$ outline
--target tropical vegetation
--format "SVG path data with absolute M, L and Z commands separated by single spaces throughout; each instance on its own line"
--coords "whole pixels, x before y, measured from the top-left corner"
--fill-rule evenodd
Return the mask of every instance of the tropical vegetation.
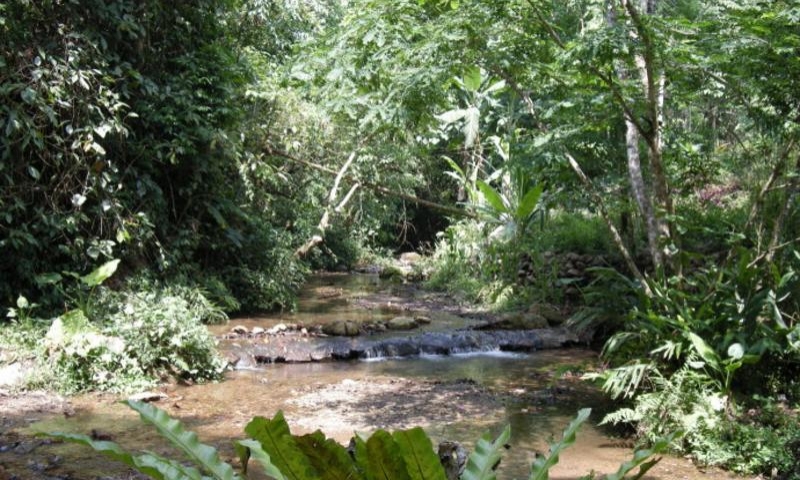
M 196 381 L 216 380 L 224 368 L 203 325 L 237 313 L 292 308 L 306 274 L 315 269 L 348 269 L 367 256 L 413 250 L 428 253 L 428 284 L 499 309 L 548 303 L 572 314 L 571 324 L 600 345 L 608 368 L 592 377 L 621 405 L 606 421 L 628 424 L 646 442 L 678 429 L 685 433 L 673 446 L 701 461 L 748 473 L 772 473 L 800 479 L 800 431 L 796 425 L 800 398 L 800 195 L 800 88 L 800 5 L 799 1 L 613 0 L 476 0 L 132 1 L 0 1 L 0 303 L 6 310 L 0 338 L 0 363 L 27 361 L 47 366 L 31 385 L 49 384 L 70 392 L 92 389 L 129 390 L 169 376 Z

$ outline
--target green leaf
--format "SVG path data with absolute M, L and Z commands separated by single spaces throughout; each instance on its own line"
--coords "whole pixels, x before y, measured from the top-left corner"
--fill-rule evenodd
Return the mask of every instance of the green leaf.
M 288 480 L 309 480 L 316 479 L 317 475 L 309 461 L 298 446 L 290 432 L 282 411 L 279 411 L 272 420 L 261 417 L 254 417 L 245 428 L 245 433 L 260 443 L 264 451 L 268 453 L 272 461 Z
M 449 125 L 458 121 L 464 118 L 467 113 L 467 109 L 454 109 L 441 114 L 434 117 L 446 125 Z
M 729 357 L 734 360 L 738 360 L 742 359 L 745 353 L 744 347 L 738 342 L 730 345 L 727 351 Z
M 465 72 L 463 78 L 463 82 L 466 89 L 471 92 L 476 92 L 479 90 L 482 80 L 481 71 L 479 67 L 474 66 L 472 67 L 468 67 Z
M 629 472 L 638 467 L 641 469 L 632 479 L 639 479 L 662 459 L 659 458 L 650 460 L 654 455 L 666 453 L 676 437 L 680 435 L 680 432 L 676 432 L 664 437 L 659 438 L 649 449 L 637 449 L 632 459 L 620 465 L 618 471 L 608 476 L 606 480 L 623 480 Z
M 48 273 L 44 273 L 36 276 L 34 280 L 39 285 L 48 285 L 55 284 L 61 281 L 63 278 L 59 273 L 53 272 Z
M 95 440 L 88 436 L 80 434 L 58 432 L 42 433 L 42 435 L 88 446 L 99 452 L 104 454 L 115 460 L 125 464 L 150 477 L 157 480 L 165 480 L 190 478 L 200 480 L 200 474 L 195 470 L 175 467 L 172 462 L 152 454 L 145 454 L 138 456 L 131 455 L 114 442 Z
M 199 442 L 196 434 L 185 430 L 180 421 L 173 419 L 165 412 L 150 404 L 131 400 L 127 400 L 123 402 L 139 413 L 144 421 L 153 425 L 163 437 L 179 448 L 199 467 L 209 473 L 218 480 L 232 480 L 237 478 L 231 466 L 220 459 L 216 450 L 212 447 Z
M 411 429 L 394 432 L 392 436 L 399 448 L 401 452 L 409 473 L 411 480 L 447 480 L 445 472 L 440 460 L 434 451 L 432 442 L 428 436 L 422 428 L 417 427 Z
M 469 148 L 474 147 L 479 136 L 480 122 L 480 110 L 472 105 L 466 110 L 464 127 L 465 143 L 465 148 Z
M 483 195 L 487 202 L 497 214 L 497 216 L 503 213 L 508 213 L 508 209 L 499 193 L 484 181 L 478 180 L 476 184 L 478 188 Z
M 515 217 L 519 220 L 527 219 L 535 210 L 539 202 L 539 200 L 543 192 L 543 184 L 540 183 L 527 191 L 523 198 L 518 205 Z
M 383 430 L 377 430 L 366 442 L 366 478 L 369 480 L 411 480 L 400 448 L 389 433 Z
M 29 302 L 26 297 L 25 297 L 21 295 L 16 299 L 16 304 L 19 309 L 24 309 L 29 307 L 30 306 Z
M 531 473 L 529 480 L 547 480 L 549 477 L 549 470 L 558 463 L 560 453 L 565 449 L 575 443 L 577 432 L 580 427 L 588 418 L 592 409 L 586 408 L 580 410 L 575 419 L 572 420 L 563 433 L 561 441 L 551 445 L 547 456 L 541 456 L 536 458 L 532 464 Z
M 101 284 L 113 275 L 117 269 L 120 262 L 120 259 L 114 259 L 104 264 L 87 275 L 80 277 L 81 282 L 90 287 L 95 287 Z
M 41 175 L 38 169 L 32 165 L 27 166 L 27 171 L 29 175 L 29 176 L 35 180 L 39 180 L 41 176 Z
M 496 479 L 494 468 L 501 457 L 501 453 L 510 437 L 510 425 L 507 425 L 503 431 L 492 444 L 491 437 L 487 434 L 477 441 L 474 451 L 469 455 L 465 469 L 459 480 L 492 480 Z
M 245 440 L 236 441 L 234 445 L 240 460 L 244 474 L 247 475 L 248 462 L 251 457 L 261 464 L 265 474 L 275 480 L 286 480 L 286 478 L 274 463 L 272 463 L 270 456 L 263 449 L 258 441 L 247 439 Z
M 697 352 L 703 360 L 713 368 L 719 370 L 719 357 L 717 354 L 703 339 L 693 332 L 686 332 L 687 336 Z
M 296 444 L 303 452 L 317 472 L 324 472 L 325 480 L 354 480 L 361 477 L 353 460 L 342 445 L 332 439 L 327 439 L 321 431 L 317 431 L 311 434 L 295 437 Z

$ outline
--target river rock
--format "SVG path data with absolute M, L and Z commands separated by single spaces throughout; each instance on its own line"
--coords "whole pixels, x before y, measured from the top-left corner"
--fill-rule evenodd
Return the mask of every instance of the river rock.
M 419 253 L 415 252 L 405 252 L 400 255 L 399 260 L 401 262 L 408 265 L 414 265 L 420 262 L 423 257 Z
M 415 315 L 414 320 L 418 325 L 426 325 L 431 323 L 432 322 L 430 318 L 426 316 L 416 316 Z
M 418 325 L 415 319 L 411 317 L 401 316 L 396 317 L 388 321 L 386 325 L 388 329 L 393 330 L 410 330 L 416 328 Z
M 358 324 L 350 321 L 334 321 L 336 322 L 329 323 L 322 326 L 322 332 L 327 335 L 334 336 L 348 336 L 350 337 L 359 335 L 360 331 Z
M 512 312 L 504 314 L 496 321 L 484 327 L 490 329 L 519 330 L 539 329 L 548 327 L 548 322 L 546 318 L 537 312 Z
M 266 330 L 264 328 L 260 327 L 253 327 L 251 331 L 252 335 L 257 336 L 265 333 Z
M 550 326 L 560 326 L 566 321 L 567 317 L 555 306 L 548 304 L 534 304 L 529 308 L 528 312 L 539 315 L 545 319 Z
M 246 335 L 250 332 L 248 330 L 245 326 L 239 325 L 235 325 L 231 330 L 232 333 L 239 335 Z
M 395 266 L 387 266 L 381 270 L 379 274 L 379 278 L 384 279 L 402 279 L 406 274 L 399 268 Z

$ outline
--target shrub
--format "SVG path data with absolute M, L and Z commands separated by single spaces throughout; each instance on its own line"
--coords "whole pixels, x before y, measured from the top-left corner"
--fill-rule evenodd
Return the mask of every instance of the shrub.
M 91 322 L 81 310 L 73 310 L 55 319 L 49 329 L 44 342 L 44 354 L 52 368 L 49 374 L 39 378 L 39 382 L 50 381 L 57 389 L 70 393 L 92 390 L 120 392 L 131 391 L 152 386 L 158 379 L 168 376 L 194 381 L 218 380 L 224 368 L 224 363 L 217 355 L 213 339 L 201 322 L 203 310 L 181 298 L 167 293 L 128 293 L 114 295 L 118 302 L 116 311 L 107 313 L 102 322 Z

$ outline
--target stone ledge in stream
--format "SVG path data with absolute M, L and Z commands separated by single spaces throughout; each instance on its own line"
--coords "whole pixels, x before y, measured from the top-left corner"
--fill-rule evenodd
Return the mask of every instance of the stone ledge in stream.
M 321 361 L 391 358 L 425 355 L 450 355 L 464 353 L 499 351 L 514 352 L 532 352 L 538 350 L 560 348 L 575 344 L 580 340 L 575 334 L 562 327 L 532 330 L 475 331 L 429 332 L 403 337 L 396 337 L 378 340 L 335 337 L 319 338 L 312 342 L 306 341 L 292 341 L 289 337 L 284 341 L 252 345 L 249 357 L 255 364 L 316 362 Z M 241 360 L 236 367 L 243 368 L 256 366 L 247 364 L 247 360 Z

